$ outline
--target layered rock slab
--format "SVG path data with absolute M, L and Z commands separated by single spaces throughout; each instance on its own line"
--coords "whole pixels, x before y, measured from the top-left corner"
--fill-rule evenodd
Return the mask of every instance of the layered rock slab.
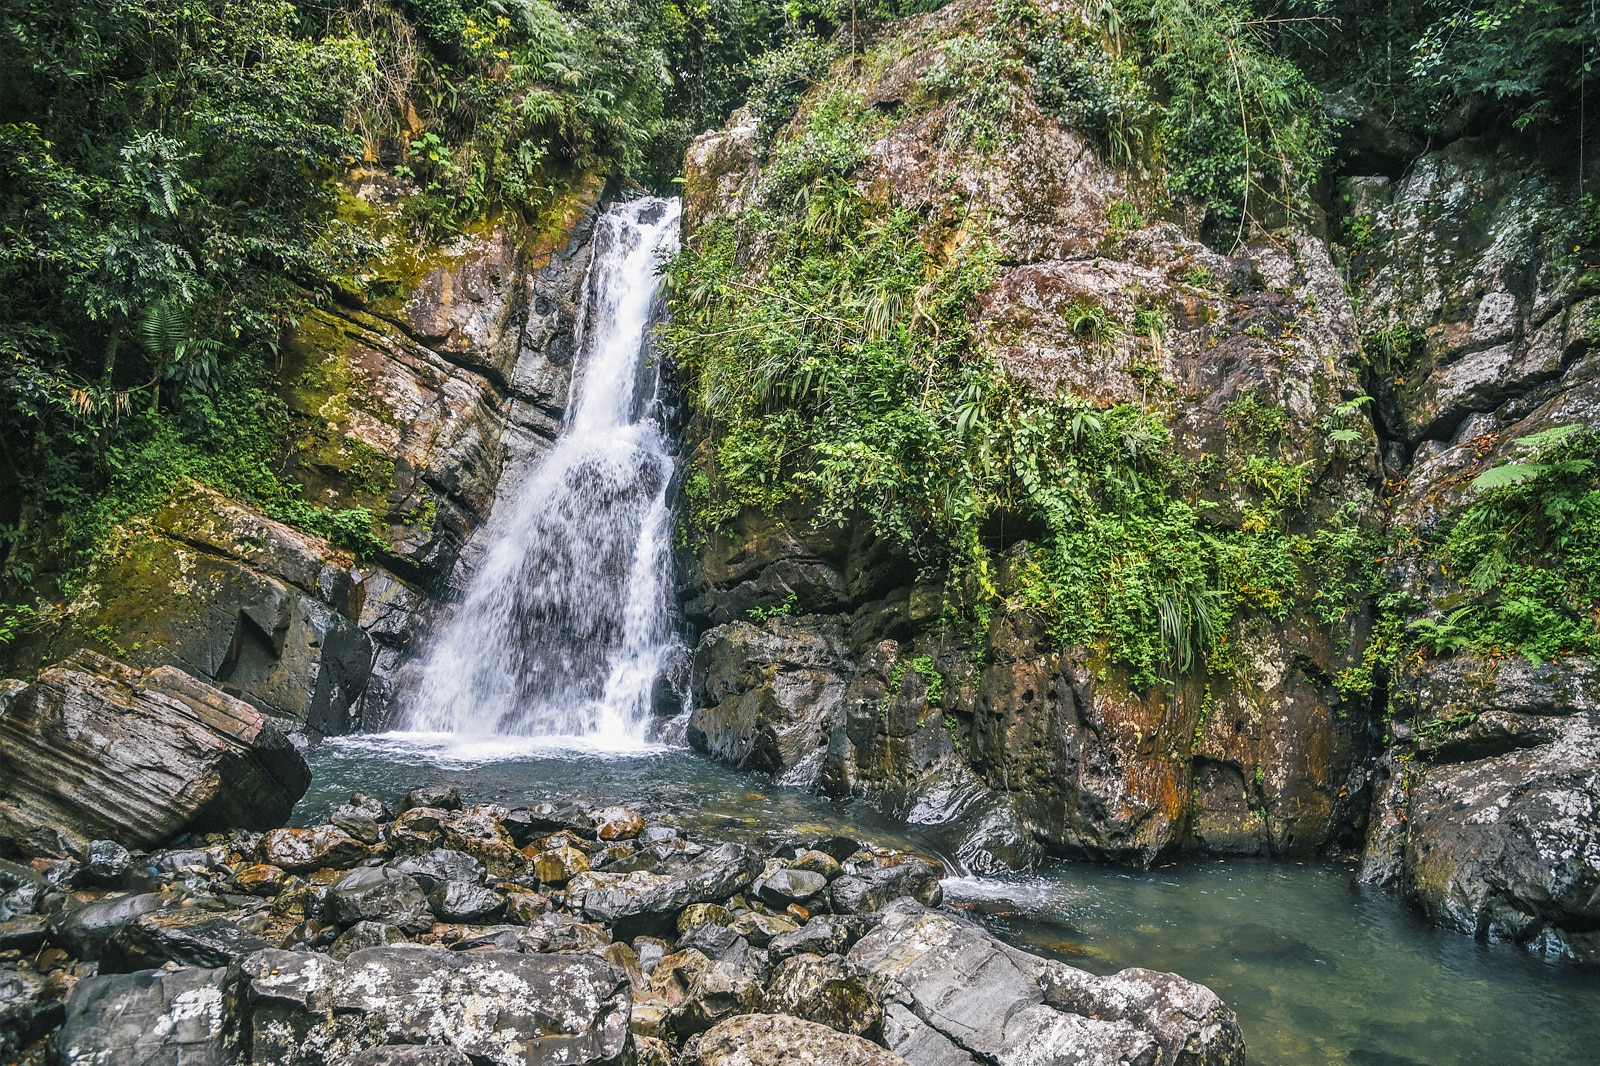
M 129 847 L 150 849 L 183 832 L 264 828 L 284 822 L 311 780 L 308 765 L 284 735 L 257 709 L 170 666 L 140 670 L 88 651 L 80 651 L 59 665 L 45 669 L 15 700 L 0 722 L 0 839 L 22 851 L 47 853 L 63 843 L 83 854 L 91 839 L 114 839 Z M 39 839 L 42 827 L 58 838 L 56 843 Z

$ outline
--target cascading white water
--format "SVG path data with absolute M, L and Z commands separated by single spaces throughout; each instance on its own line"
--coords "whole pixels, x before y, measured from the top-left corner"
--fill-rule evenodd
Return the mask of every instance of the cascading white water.
M 679 201 L 645 198 L 613 206 L 598 222 L 579 325 L 580 344 L 565 424 L 555 445 L 497 507 L 489 525 L 497 532 L 445 631 L 428 653 L 404 720 L 415 731 L 532 737 L 585 737 L 598 747 L 631 747 L 643 740 L 653 684 L 667 658 L 680 651 L 672 624 L 668 487 L 674 465 L 657 398 L 658 375 L 649 363 L 647 341 L 661 258 L 677 248 Z

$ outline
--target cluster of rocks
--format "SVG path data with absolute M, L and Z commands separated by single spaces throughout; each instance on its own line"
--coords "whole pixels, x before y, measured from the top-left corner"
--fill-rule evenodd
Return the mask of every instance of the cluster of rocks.
M 835 836 L 764 855 L 745 844 L 694 839 L 627 809 L 544 802 L 525 807 L 463 806 L 454 788 L 413 790 L 392 811 L 380 800 L 356 793 L 319 826 L 196 836 L 181 847 L 136 854 L 111 841 L 93 842 L 81 858 L 0 862 L 0 1055 L 67 1064 L 125 1062 L 195 1066 L 379 1064 L 698 1063 L 708 1066 L 777 1063 L 944 1066 L 966 1063 L 1241 1064 L 1245 1052 L 1235 1017 L 1210 990 L 1173 975 L 1132 969 L 1104 978 L 1011 948 L 942 906 L 941 865 Z

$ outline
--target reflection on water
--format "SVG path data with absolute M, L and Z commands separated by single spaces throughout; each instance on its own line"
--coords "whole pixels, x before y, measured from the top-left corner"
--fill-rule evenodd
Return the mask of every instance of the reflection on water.
M 1210 985 L 1238 1012 L 1255 1065 L 1346 1063 L 1356 1066 L 1509 1066 L 1591 1066 L 1600 1061 L 1600 976 L 1546 964 L 1511 946 L 1486 945 L 1428 927 L 1385 894 L 1354 886 L 1348 867 L 1197 860 L 1179 867 L 1135 874 L 1073 864 L 1007 879 L 956 878 L 945 882 L 946 894 L 1017 945 L 1105 974 L 1130 965 L 1173 971 Z M 316 778 L 296 814 L 303 823 L 319 819 L 356 789 L 392 801 L 417 784 L 454 783 L 467 801 L 519 804 L 560 796 L 622 802 L 693 827 L 771 845 L 845 831 L 889 845 L 940 854 L 939 841 L 890 824 L 864 803 L 835 803 L 720 767 L 681 749 L 650 745 L 624 754 L 586 751 L 578 741 L 554 748 L 547 742 L 390 734 L 326 742 L 309 754 Z

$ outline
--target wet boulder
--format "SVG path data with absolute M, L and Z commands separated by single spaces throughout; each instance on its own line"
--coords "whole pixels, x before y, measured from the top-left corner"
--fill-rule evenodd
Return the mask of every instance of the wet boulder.
M 590 870 L 588 856 L 574 847 L 559 847 L 540 852 L 533 858 L 533 873 L 541 883 L 559 887 L 565 884 L 574 877 Z
M 478 924 L 495 920 L 505 913 L 508 899 L 504 894 L 484 886 L 461 881 L 446 881 L 435 885 L 426 895 L 434 914 L 443 922 Z
M 1237 1066 L 1245 1061 L 1245 1043 L 1234 1014 L 1211 989 L 1173 974 L 1132 967 L 1110 976 L 1102 977 L 1051 961 L 1038 970 L 1038 980 L 1049 1006 L 1092 1019 L 1126 1023 L 1152 1036 L 1160 1047 L 1160 1066 Z
M 520 848 L 541 837 L 560 831 L 567 831 L 588 839 L 595 838 L 595 826 L 589 810 L 576 804 L 559 804 L 544 802 L 529 807 L 512 809 L 502 817 L 501 824 Z
M 349 873 L 328 891 L 325 912 L 329 920 L 341 926 L 350 926 L 361 921 L 379 921 L 417 934 L 431 929 L 434 919 L 427 898 L 414 878 L 386 867 L 364 867 Z
M 111 942 L 124 926 L 142 916 L 175 908 L 182 904 L 184 897 L 182 891 L 166 890 L 156 893 L 145 893 L 97 900 L 67 909 L 54 920 L 51 927 L 51 938 L 71 955 L 89 961 L 100 961 L 112 956 Z
M 389 946 L 408 942 L 404 931 L 396 926 L 376 921 L 364 920 L 356 923 L 341 934 L 327 949 L 331 957 L 342 960 L 355 952 L 368 948 Z
M 379 799 L 359 793 L 353 793 L 349 802 L 335 809 L 329 816 L 329 822 L 367 845 L 376 845 L 382 837 L 384 824 L 392 820 L 392 814 Z
M 30 867 L 0 859 L 0 922 L 22 915 L 31 915 L 53 911 L 59 908 L 65 898 L 64 893 L 37 871 Z
M 67 1066 L 94 1066 L 101 1063 L 137 1063 L 141 1066 L 236 1066 L 241 1057 L 236 994 L 226 969 L 147 970 L 132 974 L 88 977 L 76 983 L 66 1002 L 64 1024 L 54 1040 L 59 1061 Z
M 740 915 L 730 923 L 729 928 L 734 932 L 745 938 L 755 947 L 765 948 L 777 937 L 795 931 L 800 927 L 795 921 L 788 917 L 750 911 Z
M 123 972 L 159 967 L 169 963 L 187 967 L 213 968 L 224 967 L 247 955 L 272 946 L 226 917 L 215 912 L 190 908 L 181 908 L 145 914 L 123 925 L 111 941 L 109 954 L 115 961 L 114 968 Z
M 747 969 L 758 969 L 760 964 L 752 955 L 752 949 L 748 940 L 727 926 L 706 922 L 694 926 L 678 937 L 677 946 L 678 950 L 695 949 L 714 961 L 729 961 Z
M 724 1019 L 736 1015 L 752 1013 L 761 1009 L 764 993 L 756 977 L 738 963 L 727 961 L 712 961 L 695 975 L 683 1001 L 671 1014 L 673 1030 L 682 1036 L 705 1031 Z
M 780 869 L 765 878 L 756 892 L 762 902 L 780 908 L 786 907 L 791 903 L 803 903 L 817 896 L 828 888 L 828 879 L 820 873 L 798 869 Z
M 292 873 L 303 873 L 325 868 L 347 869 L 364 860 L 368 854 L 367 846 L 335 825 L 321 825 L 309 828 L 278 828 L 265 833 L 258 844 L 258 856 L 262 862 Z
M 127 849 L 115 841 L 98 840 L 90 842 L 83 865 L 75 876 L 75 883 L 110 888 L 120 887 L 130 868 L 131 856 Z
M 257 709 L 170 666 L 139 670 L 88 651 L 79 651 L 63 662 L 41 671 L 36 681 L 20 692 L 0 722 L 0 840 L 26 841 L 40 825 L 52 827 L 83 855 L 92 839 L 110 839 L 138 849 L 156 846 L 183 832 L 242 828 L 263 829 L 282 824 L 310 782 L 308 766 L 286 737 Z
M 462 805 L 458 789 L 453 786 L 443 785 L 422 786 L 408 792 L 399 803 L 399 812 L 403 813 L 418 808 L 426 808 L 444 811 L 459 811 Z
M 571 894 L 582 893 L 581 907 L 587 917 L 614 925 L 618 937 L 628 939 L 640 934 L 658 934 L 672 930 L 678 914 L 691 904 L 723 901 L 750 887 L 761 867 L 760 856 L 741 844 L 724 844 L 698 857 L 677 876 L 639 872 L 624 875 L 587 873 Z
M 796 954 L 776 965 L 766 989 L 765 1010 L 821 1023 L 841 1032 L 873 1038 L 881 1031 L 883 1010 L 874 988 L 861 968 L 839 954 L 823 956 Z
M 9 1056 L 17 1053 L 61 1022 L 64 1015 L 60 994 L 48 978 L 23 965 L 7 963 L 0 965 L 0 1057 L 10 1061 Z
M 236 890 L 245 894 L 261 896 L 276 896 L 284 887 L 286 872 L 281 868 L 271 864 L 254 864 L 244 868 L 235 875 L 233 884 Z
M 1165 1010 L 1161 987 L 1146 988 L 1137 973 L 1122 974 L 1128 989 L 1114 984 L 1101 987 L 1092 1002 L 1058 994 L 1052 1003 L 1045 960 L 1003 945 L 987 933 L 905 899 L 885 909 L 877 926 L 853 946 L 848 957 L 883 994 L 885 1045 L 913 1063 L 1036 1062 L 1110 1063 L 1144 1066 L 1189 1060 L 1162 1057 L 1166 1048 L 1186 1046 L 1188 1023 Z M 1231 1011 L 1211 1009 L 1208 1001 L 1194 1042 L 1209 1055 L 1201 1062 L 1242 1066 L 1245 1052 Z M 1129 988 L 1137 989 L 1148 1011 L 1136 1003 L 1119 1012 L 1114 1005 L 1126 999 Z M 1056 1006 L 1056 1002 L 1093 1011 L 1085 1014 Z
M 692 1042 L 686 1050 L 685 1061 L 696 1066 L 909 1066 L 906 1060 L 865 1039 L 812 1022 L 779 1014 L 752 1014 L 726 1019 Z
M 826 743 L 837 720 L 852 670 L 846 643 L 837 623 L 792 622 L 775 618 L 760 626 L 737 620 L 707 631 L 694 653 L 692 698 L 694 703 L 686 734 L 692 746 L 740 769 L 780 774 L 791 770 Z
M 48 932 L 49 920 L 41 915 L 21 915 L 8 920 L 0 921 L 0 952 L 11 951 L 31 953 L 40 947 L 45 940 Z
M 433 1044 L 456 1048 L 471 1059 L 503 1066 L 523 1066 L 559 1062 L 580 1066 L 622 1063 L 628 1051 L 631 990 L 624 974 L 601 959 L 585 955 L 536 955 L 502 952 L 450 952 L 415 946 L 371 948 L 355 952 L 342 962 L 306 953 L 268 950 L 241 964 L 252 1015 L 251 1043 L 254 1062 L 293 1066 L 310 1066 L 349 1061 L 360 1053 L 388 1045 Z
M 897 865 L 889 866 L 840 877 L 829 887 L 829 898 L 835 911 L 846 914 L 863 914 L 879 910 L 895 899 L 909 897 L 928 907 L 938 906 L 942 899 L 942 891 L 939 885 L 942 869 L 922 860 L 911 859 Z
M 407 856 L 397 859 L 388 864 L 394 870 L 412 876 L 426 892 L 448 882 L 460 882 L 468 884 L 482 884 L 486 876 L 485 866 L 475 858 L 462 852 L 441 848 L 429 851 L 421 855 Z
M 641 816 L 627 808 L 619 807 L 609 807 L 594 812 L 591 816 L 596 837 L 603 841 L 613 841 L 630 840 L 638 836 L 645 828 L 645 824 Z
M 775 935 L 768 945 L 769 957 L 774 964 L 792 955 L 803 953 L 822 955 L 847 952 L 870 927 L 870 920 L 863 916 L 849 915 L 817 916 L 795 929 Z

